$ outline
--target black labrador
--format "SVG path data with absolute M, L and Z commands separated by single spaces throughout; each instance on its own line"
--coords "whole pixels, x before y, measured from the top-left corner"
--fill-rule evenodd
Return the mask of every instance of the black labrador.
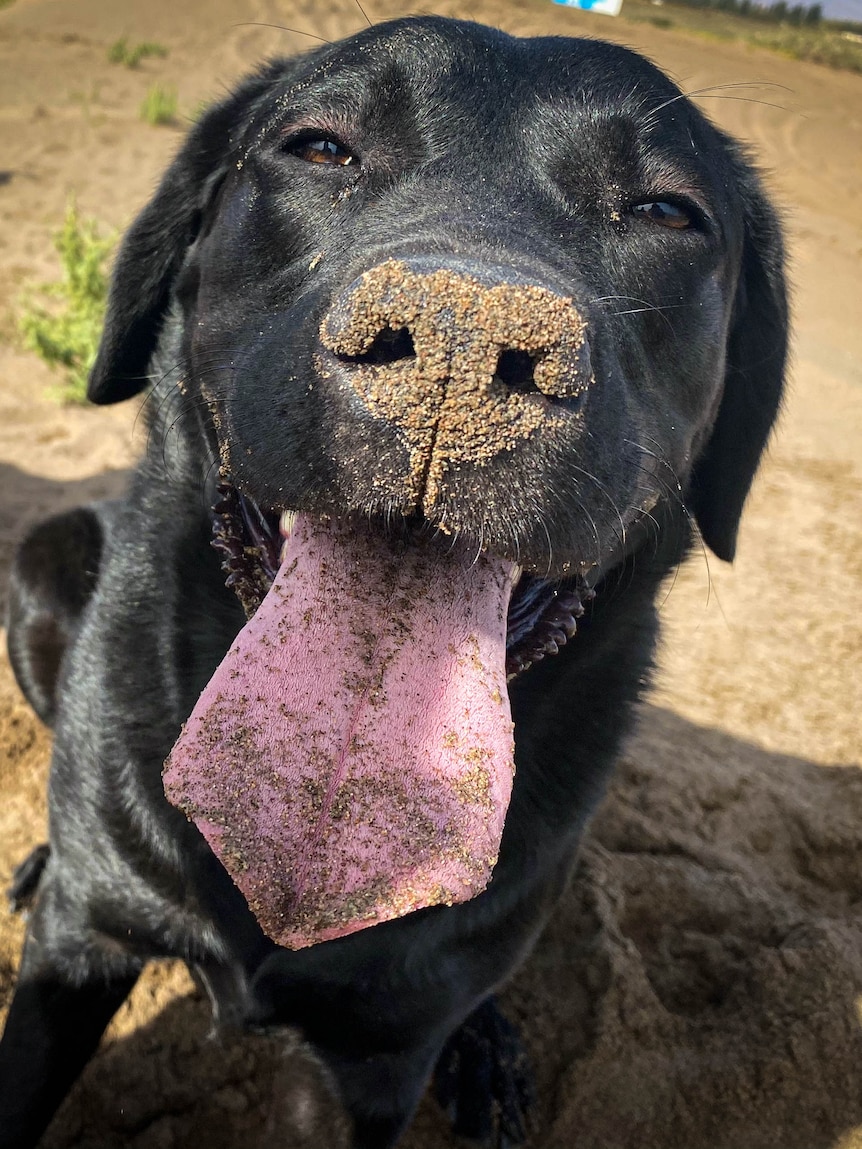
M 57 732 L 50 784 L 50 841 L 18 871 L 12 899 L 33 904 L 21 969 L 0 1050 L 0 1146 L 34 1145 L 149 958 L 183 957 L 209 992 L 217 1022 L 252 1028 L 300 1027 L 328 1067 L 354 1123 L 355 1146 L 378 1149 L 395 1144 L 433 1075 L 458 1131 L 485 1141 L 521 1138 L 525 1094 L 514 1036 L 491 997 L 529 952 L 569 877 L 585 823 L 601 797 L 650 669 L 656 638 L 655 595 L 696 534 L 723 560 L 733 557 L 740 513 L 779 406 L 786 351 L 787 310 L 780 225 L 742 148 L 713 126 L 649 61 L 617 45 L 562 37 L 520 39 L 475 24 L 425 17 L 385 23 L 301 57 L 269 63 L 200 119 L 120 247 L 101 347 L 89 387 L 94 403 L 115 403 L 148 388 L 149 445 L 122 502 L 84 508 L 41 525 L 23 545 L 13 576 L 10 649 L 22 689 Z M 504 583 L 501 632 L 478 661 L 502 688 L 493 704 L 512 709 L 516 774 L 491 882 L 468 897 L 438 883 L 414 899 L 338 904 L 302 914 L 259 909 L 273 889 L 287 906 L 294 861 L 254 867 L 254 844 L 192 796 L 166 798 L 162 766 L 225 652 L 286 569 L 279 564 L 287 510 L 324 535 L 361 522 L 368 556 L 419 553 L 400 612 L 407 682 L 440 657 L 462 666 L 471 659 L 431 649 L 450 621 L 411 627 L 426 585 L 446 589 L 457 622 L 471 572 L 483 565 Z M 383 705 L 373 732 L 381 814 L 366 793 L 356 850 L 372 850 L 389 817 L 385 785 L 412 764 L 396 757 L 405 715 Z M 297 658 L 312 648 L 323 676 L 345 659 L 342 615 L 353 610 L 349 585 L 327 591 L 321 581 L 315 632 L 299 630 Z M 234 786 L 236 826 L 249 826 L 242 790 L 256 787 L 258 767 L 238 754 L 236 778 L 212 782 L 199 762 L 188 769 L 202 787 Z M 298 791 L 315 793 L 312 750 L 299 717 Z M 412 796 L 417 858 L 428 845 L 422 801 L 427 779 Z M 224 767 L 224 725 L 211 760 Z

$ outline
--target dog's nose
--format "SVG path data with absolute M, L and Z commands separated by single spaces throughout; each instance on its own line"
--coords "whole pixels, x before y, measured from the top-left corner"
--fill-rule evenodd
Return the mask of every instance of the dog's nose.
M 551 399 L 583 399 L 592 376 L 584 321 L 572 300 L 506 269 L 459 263 L 434 265 L 429 259 L 389 260 L 364 273 L 338 297 L 324 321 L 320 336 L 325 346 L 344 362 L 361 367 L 407 367 L 430 383 L 444 377 L 482 389 L 496 385 L 516 391 L 540 393 Z
M 388 260 L 364 273 L 339 295 L 321 324 L 320 341 L 337 362 L 339 377 L 348 383 L 372 414 L 395 424 L 410 447 L 411 484 L 417 497 L 434 499 L 442 472 L 467 461 L 481 464 L 537 434 L 546 422 L 579 415 L 593 378 L 585 322 L 572 300 L 509 269 L 424 259 Z

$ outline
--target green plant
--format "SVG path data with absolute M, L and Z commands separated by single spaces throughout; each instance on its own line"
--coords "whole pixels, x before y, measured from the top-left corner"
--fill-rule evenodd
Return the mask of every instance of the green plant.
M 110 46 L 107 54 L 109 62 L 125 66 L 131 69 L 136 68 L 142 60 L 151 57 L 165 58 L 169 52 L 166 47 L 156 42 L 142 42 L 136 45 L 131 46 L 125 37 L 118 40 Z
M 824 24 L 821 30 L 780 26 L 774 29 L 759 31 L 751 37 L 752 42 L 796 59 L 807 60 L 835 68 L 862 73 L 862 44 L 845 39 L 846 34 L 836 33 Z
M 25 301 L 19 324 L 25 345 L 51 365 L 64 368 L 65 380 L 58 394 L 63 401 L 77 403 L 85 402 L 88 375 L 95 359 L 104 317 L 108 284 L 105 264 L 114 245 L 112 240 L 101 238 L 95 220 L 81 220 L 75 201 L 71 199 L 67 206 L 63 227 L 55 237 L 55 246 L 60 257 L 63 275 L 59 282 L 43 285 L 37 290 L 45 302 L 36 301 L 32 294 Z
M 662 12 L 656 16 L 655 0 L 625 0 L 622 19 L 651 23 L 658 27 L 665 27 L 663 20 L 669 20 L 675 31 L 726 42 L 741 41 L 791 57 L 862 74 L 862 37 L 853 29 L 862 29 L 862 25 L 846 25 L 823 18 L 818 3 L 806 8 L 799 4 L 766 9 L 750 0 L 663 0 Z M 776 20 L 775 8 L 786 15 L 783 22 Z
M 174 123 L 177 117 L 178 103 L 176 88 L 155 84 L 148 91 L 141 105 L 140 112 L 141 118 L 146 122 L 152 125 L 164 125 Z
M 126 62 L 128 53 L 128 41 L 124 37 L 115 42 L 109 47 L 107 55 L 108 61 L 115 64 L 123 64 Z

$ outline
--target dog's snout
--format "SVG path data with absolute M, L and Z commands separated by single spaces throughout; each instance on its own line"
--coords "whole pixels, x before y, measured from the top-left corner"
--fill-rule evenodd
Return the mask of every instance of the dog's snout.
M 370 382 L 361 369 L 374 367 L 379 390 L 381 370 L 411 368 L 417 387 L 427 386 L 429 405 L 440 382 L 485 393 L 501 387 L 515 392 L 544 394 L 549 399 L 583 400 L 592 376 L 584 320 L 570 299 L 503 269 L 476 268 L 473 275 L 458 266 L 429 266 L 426 260 L 389 260 L 363 274 L 340 295 L 325 318 L 321 332 L 322 343 L 346 366 L 356 368 L 350 379 L 361 394 Z
M 546 425 L 579 416 L 592 379 L 585 321 L 571 299 L 504 269 L 416 260 L 388 260 L 361 275 L 337 298 L 320 327 L 327 376 L 336 373 L 342 385 L 351 389 L 373 416 L 387 421 L 407 444 L 410 456 L 407 484 L 414 503 L 426 505 L 439 499 L 445 474 L 465 463 L 482 465 L 537 434 Z

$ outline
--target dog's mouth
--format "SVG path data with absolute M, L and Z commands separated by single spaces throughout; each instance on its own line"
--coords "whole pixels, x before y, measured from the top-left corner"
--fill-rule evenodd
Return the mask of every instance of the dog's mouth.
M 583 583 L 561 588 L 522 572 L 513 562 L 475 551 L 420 524 L 406 524 L 400 533 L 354 518 L 335 519 L 264 511 L 232 486 L 224 486 L 215 513 L 215 544 L 222 554 L 227 580 L 250 618 L 205 688 L 164 768 L 166 796 L 194 822 L 244 895 L 262 928 L 275 942 L 295 948 L 337 938 L 421 908 L 466 901 L 486 888 L 497 860 L 514 776 L 514 740 L 507 681 L 572 638 L 588 592 Z
M 253 615 L 272 585 L 278 571 L 285 538 L 289 533 L 292 516 L 287 512 L 261 509 L 255 501 L 227 482 L 219 485 L 219 498 L 213 510 L 213 545 L 221 556 L 226 585 L 236 594 L 249 618 Z M 506 676 L 509 681 L 546 656 L 555 655 L 576 634 L 577 622 L 594 593 L 581 576 L 567 582 L 551 581 L 519 570 L 508 607 L 506 637 Z

